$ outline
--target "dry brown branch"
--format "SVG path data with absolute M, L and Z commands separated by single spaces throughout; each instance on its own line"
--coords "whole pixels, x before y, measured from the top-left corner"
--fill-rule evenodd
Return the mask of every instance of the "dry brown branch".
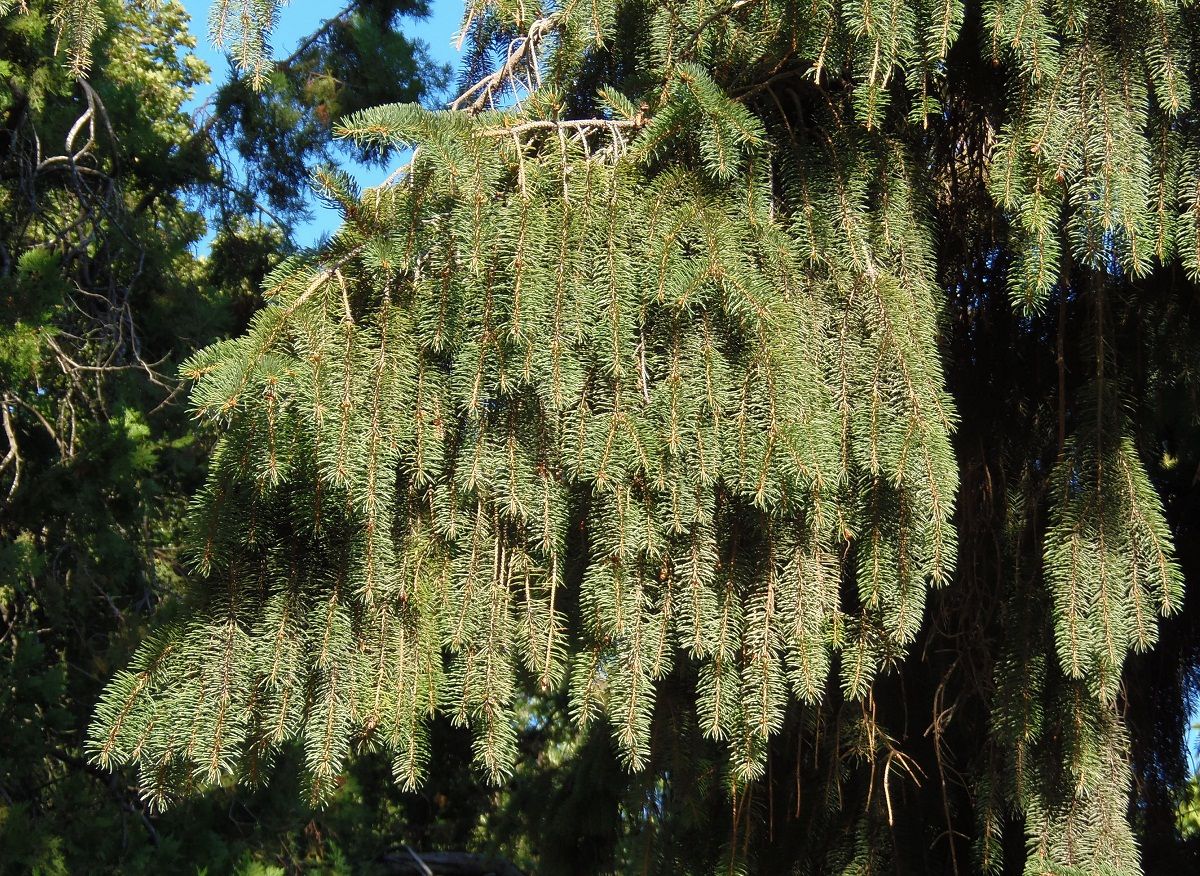
M 540 81 L 538 50 L 540 45 L 558 26 L 561 17 L 561 13 L 552 13 L 533 22 L 525 36 L 517 38 L 510 43 L 505 63 L 491 74 L 472 85 L 449 105 L 450 110 L 464 109 L 474 115 L 490 104 L 495 94 L 516 77 L 518 71 L 522 70 L 527 76 L 531 70 L 534 78 Z
M 20 454 L 18 441 L 12 424 L 11 407 L 6 396 L 4 400 L 0 405 L 0 417 L 9 447 L 8 451 L 0 463 L 0 474 L 11 466 L 14 474 L 6 497 L 11 498 L 18 488 L 20 483 L 23 460 Z

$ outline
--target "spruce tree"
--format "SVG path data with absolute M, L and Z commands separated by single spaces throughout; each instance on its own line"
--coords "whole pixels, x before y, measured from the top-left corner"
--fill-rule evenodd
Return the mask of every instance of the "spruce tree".
M 289 260 L 266 281 L 267 304 L 243 336 L 202 350 L 186 365 L 195 415 L 223 434 L 189 527 L 196 582 L 189 614 L 159 630 L 106 689 L 91 732 L 98 764 L 136 763 L 155 803 L 233 776 L 260 783 L 283 748 L 302 747 L 310 799 L 327 799 L 355 751 L 384 750 L 402 787 L 420 786 L 430 757 L 429 721 L 439 715 L 471 730 L 481 775 L 502 784 L 519 759 L 517 704 L 565 690 L 576 727 L 605 724 L 626 768 L 669 785 L 707 774 L 679 752 L 718 749 L 728 842 L 699 865 L 813 872 L 1138 873 L 1141 861 L 1130 813 L 1132 756 L 1122 676 L 1131 654 L 1154 647 L 1161 618 L 1180 610 L 1184 584 L 1160 490 L 1181 454 L 1195 462 L 1194 356 L 1164 325 L 1195 339 L 1189 300 L 1200 272 L 1200 142 L 1192 96 L 1200 21 L 1186 0 L 802 0 L 474 3 L 467 5 L 462 93 L 444 112 L 392 104 L 355 113 L 340 130 L 363 148 L 411 146 L 413 159 L 382 186 L 361 193 L 337 170 L 316 179 L 346 221 L 327 245 Z M 241 45 L 245 69 L 257 71 L 275 4 L 247 2 Z M 650 870 L 684 871 L 688 853 L 648 834 Z M 776 837 L 776 808 L 788 811 L 793 836 Z

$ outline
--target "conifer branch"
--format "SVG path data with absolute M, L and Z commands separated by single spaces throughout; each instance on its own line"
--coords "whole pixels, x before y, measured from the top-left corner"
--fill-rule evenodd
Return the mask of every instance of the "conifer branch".
M 223 440 L 194 521 L 198 564 L 216 596 L 171 639 L 179 652 L 151 677 L 121 678 L 98 720 L 113 759 L 134 759 L 168 786 L 172 768 L 215 782 L 240 754 L 302 739 L 312 794 L 320 800 L 362 740 L 385 747 L 404 788 L 421 784 L 432 714 L 472 729 L 474 762 L 495 782 L 516 769 L 521 729 L 512 715 L 527 679 L 543 692 L 565 684 L 577 728 L 604 717 L 627 768 L 656 765 L 650 734 L 666 688 L 688 687 L 689 722 L 723 751 L 740 831 L 778 747 L 771 742 L 801 709 L 817 723 L 798 731 L 828 772 L 827 796 L 858 793 L 866 814 L 844 866 L 871 864 L 870 826 L 908 821 L 900 796 L 936 768 L 951 870 L 963 870 L 959 804 L 971 796 L 986 859 L 997 860 L 1006 821 L 1025 829 L 1031 866 L 1137 871 L 1127 815 L 1127 736 L 1115 709 L 1127 653 L 1149 647 L 1183 591 L 1166 517 L 1120 400 L 1119 320 L 1098 311 L 1095 381 L 1078 390 L 1068 354 L 1072 260 L 1078 258 L 1107 290 L 1145 281 L 1147 260 L 1171 237 L 1186 270 L 1194 269 L 1197 164 L 1186 130 L 1182 23 L 1146 10 L 1136 32 L 1154 37 L 1157 71 L 1119 64 L 1109 19 L 1070 20 L 1065 7 L 1019 0 L 984 4 L 981 24 L 1014 103 L 998 135 L 956 89 L 954 77 L 977 71 L 960 31 L 977 16 L 960 2 L 648 4 L 642 19 L 599 1 L 559 5 L 529 25 L 524 5 L 472 4 L 472 76 L 513 33 L 502 60 L 440 113 L 400 104 L 358 113 L 343 131 L 363 142 L 416 145 L 403 182 L 359 195 L 335 173 L 324 182 L 347 222 L 326 251 L 285 265 L 267 284 L 273 299 L 246 333 L 189 362 L 196 411 L 218 414 Z M 1005 362 L 1054 362 L 1055 395 L 989 399 L 1029 433 L 971 466 L 941 359 L 958 344 Z M 923 661 L 942 662 L 941 642 L 959 657 L 936 683 L 927 764 L 897 742 L 876 702 L 921 636 Z M 948 746 L 960 713 L 954 685 L 988 718 L 987 758 L 961 770 L 983 789 L 961 797 Z M 989 347 L 1000 323 L 1019 333 L 1021 353 L 1004 359 Z M 1058 338 L 1039 320 L 1054 284 L 1059 286 Z M 957 538 L 995 536 L 958 569 Z M 1005 282 L 1015 312 L 994 313 L 990 294 Z M 508 85 L 526 93 L 515 110 L 493 106 Z M 946 265 L 948 223 L 968 254 Z M 1125 293 L 1088 291 L 1116 312 Z

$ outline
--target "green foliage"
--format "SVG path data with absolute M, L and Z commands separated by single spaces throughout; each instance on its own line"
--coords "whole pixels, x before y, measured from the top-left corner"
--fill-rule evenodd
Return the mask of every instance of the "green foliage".
M 73 75 L 82 76 L 86 74 L 92 62 L 91 48 L 96 36 L 104 29 L 105 19 L 99 0 L 62 0 L 56 7 L 52 20 L 58 31 L 58 44 L 65 48 L 69 61 L 69 67 Z
M 1178 314 L 1187 339 L 1197 262 L 1191 56 L 1200 29 L 1191 6 L 1172 2 L 637 3 L 587 3 L 471 3 L 463 94 L 446 112 L 388 103 L 343 118 L 339 132 L 363 149 L 415 148 L 397 181 L 360 194 L 341 173 L 321 171 L 316 182 L 346 222 L 324 247 L 286 260 L 263 284 L 268 303 L 240 337 L 204 349 L 185 364 L 195 416 L 221 434 L 188 526 L 196 584 L 186 613 L 157 631 L 104 691 L 91 732 L 91 756 L 103 767 L 133 763 L 153 804 L 236 779 L 262 783 L 279 757 L 300 751 L 308 801 L 329 800 L 357 752 L 383 752 L 400 787 L 417 790 L 435 767 L 433 721 L 471 729 L 473 762 L 491 782 L 521 782 L 528 696 L 560 697 L 585 741 L 604 723 L 642 801 L 613 832 L 614 847 L 643 831 L 643 870 L 958 871 L 971 857 L 983 872 L 1134 873 L 1141 865 L 1128 804 L 1137 743 L 1123 713 L 1128 656 L 1156 643 L 1161 618 L 1180 611 L 1186 577 L 1172 546 L 1171 502 L 1195 490 L 1146 467 L 1163 436 L 1195 435 L 1195 366 L 1185 341 L 1160 337 L 1152 309 Z M 275 6 L 267 4 L 243 33 L 246 68 L 257 71 Z M 633 843 L 597 861 L 597 872 L 633 862 Z M 714 810 L 693 813 L 671 790 L 690 787 Z M 731 837 L 693 839 L 718 817 L 732 818 Z M 775 805 L 806 827 L 777 836 Z M 924 735 L 909 724 L 913 704 L 929 709 Z
M 591 647 L 572 658 L 579 717 L 601 703 L 632 766 L 645 763 L 653 683 L 669 670 L 676 643 L 686 643 L 701 666 L 700 707 L 710 736 L 738 741 L 738 779 L 759 775 L 764 741 L 780 719 L 788 673 L 802 679 L 850 627 L 843 687 L 861 697 L 884 658 L 875 630 L 898 649 L 915 635 L 927 580 L 948 578 L 953 548 L 948 518 L 956 482 L 946 434 L 952 416 L 926 349 L 934 316 L 928 278 L 911 274 L 892 248 L 880 245 L 872 276 L 829 270 L 825 289 L 788 288 L 798 260 L 764 204 L 710 190 L 705 179 L 678 169 L 649 178 L 619 162 L 592 161 L 572 180 L 554 152 L 541 161 L 496 148 L 487 114 L 468 126 L 452 118 L 421 143 L 409 189 L 385 191 L 355 207 L 335 267 L 281 271 L 247 337 L 201 354 L 185 370 L 202 378 L 193 401 L 198 413 L 228 422 L 197 517 L 196 563 L 204 574 L 234 576 L 202 635 L 214 665 L 187 649 L 146 650 L 141 671 L 121 676 L 100 714 L 112 723 L 109 746 L 174 759 L 171 736 L 142 738 L 145 729 L 165 724 L 134 695 L 187 664 L 203 674 L 192 684 L 170 683 L 179 697 L 209 696 L 208 666 L 218 665 L 218 719 L 190 742 L 211 781 L 223 773 L 249 726 L 226 726 L 220 714 L 248 712 L 252 673 L 275 685 L 274 667 L 289 668 L 265 723 L 305 739 L 314 786 L 341 769 L 354 713 L 389 741 L 401 777 L 420 776 L 421 718 L 439 699 L 479 730 L 477 759 L 496 777 L 512 769 L 512 727 L 500 706 L 514 698 L 514 650 L 547 685 L 564 675 L 565 629 L 553 603 L 567 565 L 567 530 L 585 522 L 591 556 L 580 586 Z M 300 579 L 266 600 L 243 590 L 241 531 L 253 527 L 270 553 L 275 522 L 305 527 L 313 540 Z M 872 533 L 859 558 L 860 606 L 851 616 L 838 610 L 836 593 L 805 617 L 776 606 L 777 593 L 799 594 L 808 571 L 830 564 L 845 530 Z M 854 301 L 854 325 L 840 328 L 858 355 L 800 357 L 837 331 L 836 307 Z M 319 724 L 290 719 L 295 687 L 326 691 Z M 907 505 L 923 526 L 887 525 L 871 509 Z M 360 281 L 375 269 L 404 284 L 381 300 Z M 305 616 L 296 600 L 327 576 L 334 589 Z M 893 377 L 871 394 L 842 388 L 886 367 Z M 510 181 L 514 169 L 522 177 L 507 206 L 483 210 Z M 372 129 L 388 123 L 386 108 L 351 123 Z M 309 509 L 309 520 L 274 504 L 288 496 Z M 923 288 L 924 317 L 899 309 Z M 363 679 L 347 700 L 334 678 Z M 441 645 L 457 655 L 442 680 Z M 380 644 L 358 647 L 378 623 Z M 412 664 L 388 665 L 395 652 L 411 654 Z M 227 528 L 230 513 L 245 514 L 243 525 Z M 166 707 L 193 714 L 199 702 Z
M 1183 594 L 1179 569 L 1171 554 L 1170 539 L 1159 501 L 1128 439 L 1117 447 L 1082 451 L 1072 443 L 1067 446 L 1051 482 L 1059 499 L 1053 506 L 1045 551 L 1047 569 L 1055 601 L 1056 638 L 1061 666 L 1069 678 L 1090 680 L 1099 699 L 1116 702 L 1121 668 L 1129 649 L 1147 650 L 1156 640 L 1155 614 L 1175 611 Z
M 369 163 L 387 160 L 389 152 L 377 149 L 335 148 L 331 130 L 345 116 L 364 107 L 395 101 L 415 102 L 437 97 L 443 86 L 447 71 L 429 58 L 426 46 L 400 31 L 400 24 L 427 14 L 427 4 L 411 0 L 359 0 L 328 19 L 287 58 L 268 64 L 265 55 L 248 62 L 239 55 L 242 70 L 250 70 L 249 77 L 233 77 L 216 93 L 211 118 L 212 139 L 228 181 L 240 181 L 237 190 L 218 189 L 210 194 L 225 211 L 246 214 L 262 204 L 268 206 L 273 216 L 286 222 L 304 214 L 310 194 L 308 183 L 313 167 L 333 162 L 338 153 Z M 232 21 L 228 3 L 213 5 L 213 15 Z M 254 51 L 266 51 L 264 42 Z
M 162 181 L 186 178 L 168 148 L 190 130 L 181 105 L 205 68 L 187 53 L 186 16 L 177 4 L 102 5 L 112 16 L 96 46 L 89 79 L 77 83 L 53 48 L 64 39 L 45 3 L 29 3 L 0 20 L 0 51 L 7 68 L 0 84 L 0 413 L 3 424 L 3 488 L 0 509 L 0 706 L 0 841 L 3 873 L 66 873 L 133 862 L 158 836 L 139 821 L 142 809 L 133 790 L 88 766 L 81 756 L 82 730 L 102 676 L 124 660 L 152 605 L 180 584 L 180 568 L 173 550 L 187 495 L 200 476 L 199 446 L 178 409 L 158 409 L 171 390 L 153 367 L 214 336 L 223 321 L 187 247 L 202 227 L 198 218 L 175 203 L 138 205 Z
M 82 41 L 91 49 L 90 66 L 70 68 L 64 3 L 0 4 L 0 662 L 0 873 L 160 872 L 364 872 L 405 834 L 416 841 L 439 834 L 434 808 L 388 795 L 387 770 L 360 760 L 353 777 L 340 777 L 333 807 L 319 813 L 299 802 L 298 788 L 283 782 L 257 795 L 221 788 L 162 817 L 151 813 L 127 777 L 102 772 L 83 758 L 84 731 L 102 683 L 146 635 L 151 612 L 178 613 L 186 570 L 178 553 L 187 498 L 202 482 L 212 435 L 190 427 L 173 373 L 187 353 L 243 327 L 257 308 L 259 282 L 289 249 L 282 228 L 262 226 L 234 213 L 208 212 L 216 227 L 207 259 L 192 251 L 206 230 L 206 218 L 191 206 L 227 205 L 220 195 L 230 184 L 203 123 L 197 125 L 182 107 L 209 72 L 194 54 L 187 14 L 178 2 L 92 3 L 105 16 L 104 27 Z M 397 73 L 390 99 L 414 99 L 422 93 L 398 34 L 381 35 Z M 328 148 L 329 120 L 313 129 L 300 164 Z M 232 140 L 241 129 L 234 125 L 217 133 Z M 386 82 L 386 62 L 371 73 Z
M 280 7 L 284 4 L 278 0 L 219 0 L 212 7 L 210 13 L 210 32 L 213 43 L 219 46 L 230 46 L 239 69 L 247 74 L 257 86 L 265 80 L 270 63 L 269 35 L 277 21 Z
M 1179 831 L 1183 838 L 1189 840 L 1194 840 L 1200 837 L 1200 775 L 1194 775 L 1184 787 L 1178 805 L 1178 825 Z

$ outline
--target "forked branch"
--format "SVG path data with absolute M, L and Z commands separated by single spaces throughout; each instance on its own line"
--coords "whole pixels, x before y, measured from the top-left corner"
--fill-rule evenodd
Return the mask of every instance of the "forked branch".
M 472 85 L 449 105 L 450 110 L 464 109 L 473 114 L 479 112 L 492 103 L 495 93 L 516 75 L 517 71 L 524 66 L 525 70 L 532 73 L 534 79 L 540 82 L 538 50 L 541 44 L 557 29 L 561 16 L 559 12 L 535 20 L 525 36 L 517 38 L 510 43 L 505 63 L 491 74 Z

